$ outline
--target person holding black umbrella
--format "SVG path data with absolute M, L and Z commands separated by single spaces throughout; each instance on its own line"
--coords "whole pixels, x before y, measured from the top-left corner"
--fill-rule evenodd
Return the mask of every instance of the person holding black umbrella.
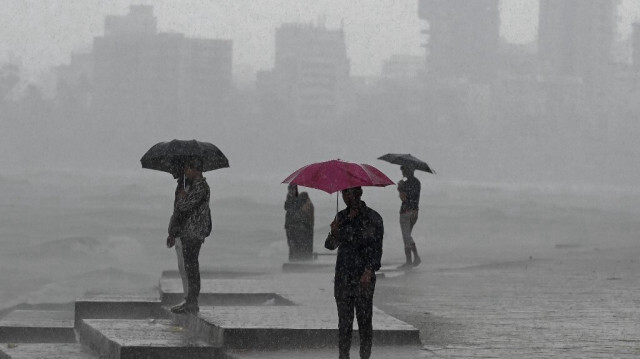
M 418 266 L 421 262 L 415 242 L 412 237 L 412 230 L 418 218 L 421 183 L 414 175 L 415 168 L 410 165 L 402 165 L 401 170 L 405 179 L 399 181 L 397 187 L 401 201 L 400 216 L 400 226 L 404 245 L 404 249 L 406 258 L 406 262 L 399 267 L 402 269 Z
M 182 216 L 172 214 L 168 228 L 169 236 L 167 240 L 167 247 L 169 248 L 174 247 L 177 255 L 178 269 L 182 282 L 183 292 L 185 296 L 188 292 L 188 280 L 185 269 L 182 248 L 182 242 L 179 236 L 179 232 L 182 220 Z M 183 171 L 183 166 L 175 163 L 174 168 L 171 172 L 173 178 L 177 180 L 177 185 L 174 194 L 174 213 L 180 213 L 176 211 L 178 199 L 178 194 L 182 191 L 189 188 L 192 182 L 187 183 Z M 176 309 L 187 304 L 184 301 L 183 302 L 171 308 Z
M 417 266 L 421 263 L 421 259 L 418 253 L 415 242 L 412 237 L 412 230 L 418 218 L 421 183 L 414 175 L 415 169 L 429 173 L 436 174 L 427 163 L 409 154 L 397 153 L 389 153 L 377 158 L 391 163 L 400 165 L 404 179 L 398 182 L 397 187 L 401 201 L 400 216 L 400 224 L 406 258 L 406 262 L 399 267 L 399 269 L 406 269 Z
M 175 313 L 195 313 L 199 312 L 198 299 L 200 288 L 199 253 L 205 238 L 210 235 L 212 227 L 211 214 L 209 205 L 210 197 L 210 189 L 202 173 L 202 161 L 195 157 L 188 160 L 184 166 L 184 177 L 183 188 L 176 193 L 176 199 L 166 246 L 171 247 L 175 244 L 175 238 L 180 237 L 182 248 L 182 257 L 187 279 L 187 291 L 184 303 L 171 309 Z M 187 181 L 191 182 L 189 188 L 185 185 Z
M 185 302 L 172 308 L 171 311 L 177 313 L 194 313 L 199 311 L 198 300 L 200 289 L 199 252 L 205 238 L 209 236 L 212 228 L 211 213 L 209 206 L 210 196 L 210 189 L 202 173 L 208 171 L 229 167 L 229 161 L 219 148 L 211 143 L 194 140 L 181 140 L 175 139 L 167 142 L 160 142 L 152 146 L 142 157 L 140 161 L 143 168 L 171 173 L 178 182 L 175 194 L 174 209 L 169 227 L 169 234 L 166 240 L 167 247 L 178 246 L 178 262 L 183 280 L 183 288 L 185 292 Z

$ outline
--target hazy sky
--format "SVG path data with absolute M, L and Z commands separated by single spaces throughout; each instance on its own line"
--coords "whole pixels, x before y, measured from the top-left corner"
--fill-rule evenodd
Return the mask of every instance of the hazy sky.
M 234 65 L 236 73 L 271 68 L 274 49 L 274 29 L 282 22 L 316 22 L 319 16 L 325 15 L 327 27 L 339 27 L 344 20 L 348 50 L 352 63 L 352 73 L 358 75 L 379 74 L 382 61 L 395 53 L 424 54 L 420 46 L 425 40 L 419 31 L 426 26 L 417 16 L 417 0 L 179 0 L 0 0 L 3 9 L 0 13 L 0 60 L 4 60 L 10 52 L 21 58 L 28 70 L 41 70 L 53 65 L 68 63 L 71 51 L 88 51 L 91 47 L 92 38 L 103 33 L 104 16 L 108 14 L 126 14 L 129 4 L 153 4 L 160 31 L 180 32 L 195 37 L 228 38 L 234 40 Z M 511 42 L 526 42 L 535 39 L 537 21 L 537 0 L 502 0 L 502 35 Z M 632 21 L 640 21 L 640 0 L 622 0 L 620 8 L 620 36 L 627 36 Z

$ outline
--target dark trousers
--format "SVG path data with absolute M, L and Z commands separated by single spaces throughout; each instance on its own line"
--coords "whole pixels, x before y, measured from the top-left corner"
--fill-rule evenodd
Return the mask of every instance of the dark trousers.
M 373 297 L 375 286 L 374 280 L 367 289 L 360 288 L 350 289 L 342 289 L 336 286 L 334 294 L 337 306 L 339 321 L 338 325 L 339 333 L 339 339 L 338 343 L 340 359 L 349 359 L 353 326 L 354 312 L 357 319 L 360 339 L 360 358 L 367 359 L 371 356 L 372 338 L 373 331 L 372 326 L 372 319 Z
M 197 305 L 198 301 L 198 296 L 200 292 L 201 283 L 199 265 L 199 254 L 203 241 L 200 239 L 182 239 L 182 250 L 184 265 L 188 283 L 188 292 L 185 299 L 187 304 L 192 305 Z

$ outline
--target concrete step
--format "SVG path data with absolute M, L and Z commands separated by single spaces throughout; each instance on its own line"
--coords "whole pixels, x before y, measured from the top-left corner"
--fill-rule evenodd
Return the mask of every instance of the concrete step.
M 201 289 L 198 301 L 201 306 L 251 306 L 274 305 L 294 305 L 294 303 L 278 293 L 276 293 L 268 281 L 253 279 L 201 279 Z M 160 297 L 163 305 L 168 306 L 174 305 L 184 300 L 184 296 L 181 279 L 175 278 L 162 278 L 159 283 Z
M 300 349 L 289 349 L 265 351 L 263 350 L 239 350 L 231 349 L 226 352 L 229 359 L 298 359 L 302 358 L 307 359 L 317 359 L 336 358 L 338 355 L 338 349 L 334 347 L 332 348 Z M 424 349 L 420 346 L 409 345 L 405 346 L 377 346 L 373 345 L 371 359 L 410 359 L 433 358 L 435 354 Z M 351 346 L 350 358 L 359 358 L 359 346 L 355 344 Z
M 200 273 L 201 279 L 232 279 L 236 278 L 257 277 L 262 277 L 268 274 L 267 273 L 261 272 L 256 272 L 233 270 L 211 269 L 203 268 L 201 265 L 200 269 Z M 164 270 L 161 274 L 162 278 L 174 278 L 181 279 L 180 274 L 178 270 Z
M 228 307 L 201 307 L 199 315 L 175 315 L 174 320 L 191 331 L 203 334 L 209 342 L 232 349 L 271 349 L 294 348 L 313 348 L 337 345 L 338 332 L 337 327 L 338 320 L 335 308 L 328 306 L 312 307 L 308 306 Z M 374 329 L 373 342 L 377 345 L 420 345 L 419 331 L 414 327 L 390 316 L 374 307 L 373 325 Z M 357 325 L 354 320 L 354 342 L 358 342 Z
M 142 295 L 117 295 L 102 294 L 98 295 L 88 295 L 77 299 L 75 303 L 75 323 L 78 324 L 83 319 L 138 319 L 167 318 L 166 311 L 161 308 L 161 302 L 158 297 L 154 297 Z
M 142 320 L 100 319 L 84 319 L 79 324 L 78 331 L 81 343 L 89 347 L 102 357 L 117 359 L 128 359 L 151 358 L 174 359 L 188 358 L 199 359 L 224 358 L 224 354 L 220 348 L 205 343 L 190 335 L 189 331 L 169 320 L 164 319 Z
M 333 262 L 324 261 L 320 262 L 315 261 L 295 262 L 287 262 L 283 263 L 282 270 L 284 272 L 300 273 L 317 272 L 332 272 L 335 267 L 335 258 Z
M 74 329 L 74 313 L 70 311 L 21 310 L 14 310 L 0 320 L 0 342 L 9 343 L 74 343 L 76 340 Z
M 0 359 L 96 359 L 99 357 L 92 353 L 85 347 L 77 343 L 73 344 L 63 343 L 17 344 L 9 343 L 0 345 Z

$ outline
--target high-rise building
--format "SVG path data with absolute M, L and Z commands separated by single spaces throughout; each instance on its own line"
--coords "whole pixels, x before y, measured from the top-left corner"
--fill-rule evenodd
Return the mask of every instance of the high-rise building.
M 640 71 L 640 23 L 633 23 L 632 41 L 631 39 L 632 47 L 632 58 L 633 68 L 638 71 Z
M 428 35 L 426 46 L 428 51 L 427 66 L 429 73 L 436 77 L 447 78 L 466 78 L 472 81 L 483 82 L 494 77 L 496 70 L 495 66 L 500 44 L 499 27 L 500 29 L 499 0 L 419 0 L 418 7 L 418 14 L 420 18 L 428 22 L 428 30 L 422 31 Z
M 388 59 L 383 62 L 381 74 L 382 77 L 388 79 L 415 79 L 426 72 L 424 56 L 394 54 Z
M 153 7 L 149 5 L 131 5 L 129 8 L 129 14 L 123 16 L 115 15 L 110 15 L 106 16 L 104 30 L 106 36 L 118 36 L 127 35 L 131 36 L 142 35 L 153 35 L 157 33 L 157 21 L 153 14 Z
M 540 0 L 539 9 L 539 54 L 544 73 L 548 75 L 573 76 L 579 77 L 586 82 L 599 82 L 604 76 L 612 60 L 612 47 L 615 35 L 617 0 Z
M 275 40 L 275 63 L 271 74 L 261 74 L 259 79 L 269 83 L 259 83 L 258 88 L 264 91 L 275 91 L 274 95 L 284 107 L 283 111 L 297 122 L 313 123 L 326 120 L 336 120 L 341 117 L 345 106 L 345 94 L 350 72 L 350 63 L 347 56 L 345 38 L 343 29 L 328 29 L 323 24 L 317 25 L 307 24 L 289 23 L 283 25 L 276 29 Z
M 185 104 L 188 108 L 188 114 L 195 118 L 206 118 L 217 112 L 217 109 L 226 107 L 233 88 L 232 67 L 232 58 L 233 44 L 231 40 L 213 39 L 187 38 L 185 45 L 185 53 L 182 61 L 183 67 L 183 77 L 182 82 L 185 89 Z
M 131 6 L 129 14 L 122 16 L 108 16 L 105 20 L 105 36 L 94 38 L 93 55 L 94 68 L 93 79 L 93 108 L 99 113 L 127 118 L 146 119 L 150 121 L 191 117 L 211 117 L 230 94 L 232 86 L 232 42 L 228 40 L 186 38 L 183 34 L 171 33 L 157 33 L 156 22 L 151 6 Z

